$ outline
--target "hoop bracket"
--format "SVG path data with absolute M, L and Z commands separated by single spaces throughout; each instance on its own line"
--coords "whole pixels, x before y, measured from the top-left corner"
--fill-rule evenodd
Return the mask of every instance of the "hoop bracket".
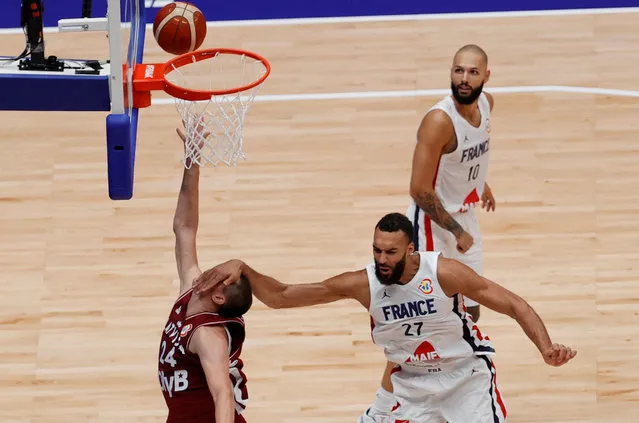
M 134 95 L 133 102 L 133 107 L 138 108 L 145 108 L 151 106 L 151 91 L 161 91 L 165 90 L 165 63 L 151 63 L 149 64 L 136 64 L 133 70 L 133 77 L 132 79 Z

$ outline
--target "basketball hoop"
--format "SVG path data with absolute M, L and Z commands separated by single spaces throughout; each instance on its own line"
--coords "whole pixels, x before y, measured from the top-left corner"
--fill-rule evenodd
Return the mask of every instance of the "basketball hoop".
M 139 108 L 148 107 L 151 103 L 151 90 L 163 90 L 175 99 L 175 104 L 184 124 L 186 137 L 184 163 L 185 167 L 190 167 L 192 163 L 202 166 L 216 166 L 221 162 L 229 166 L 235 166 L 238 159 L 245 159 L 243 147 L 243 132 L 245 116 L 261 85 L 270 74 L 270 64 L 265 58 L 252 52 L 236 49 L 204 49 L 177 56 L 165 63 L 136 65 L 133 74 L 133 106 Z

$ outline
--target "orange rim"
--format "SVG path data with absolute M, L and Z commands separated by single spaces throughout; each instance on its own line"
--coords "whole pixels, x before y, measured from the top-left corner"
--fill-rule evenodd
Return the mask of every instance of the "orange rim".
M 163 90 L 171 96 L 191 101 L 201 101 L 208 100 L 213 96 L 232 94 L 248 90 L 262 84 L 270 74 L 271 70 L 270 63 L 263 57 L 253 52 L 239 49 L 223 48 L 214 48 L 212 49 L 204 49 L 184 54 L 176 57 L 166 62 L 164 66 L 164 85 Z M 243 55 L 254 59 L 261 62 L 267 71 L 258 79 L 250 84 L 225 90 L 211 90 L 213 91 L 187 89 L 171 82 L 166 79 L 166 75 L 175 69 L 194 63 L 193 60 L 197 62 L 204 60 L 215 58 L 219 54 L 224 54 Z

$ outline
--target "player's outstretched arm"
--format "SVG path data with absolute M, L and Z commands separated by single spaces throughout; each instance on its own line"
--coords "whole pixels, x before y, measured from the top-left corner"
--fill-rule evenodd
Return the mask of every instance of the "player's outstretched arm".
M 192 164 L 189 168 L 185 167 L 184 171 L 173 222 L 173 229 L 175 236 L 175 251 L 176 261 L 180 282 L 180 294 L 191 288 L 194 279 L 202 273 L 199 267 L 198 262 L 196 248 L 196 237 L 199 221 L 199 183 L 200 169 L 197 164 Z M 185 140 L 184 133 L 178 129 L 178 134 L 184 143 Z
M 459 238 L 464 232 L 460 224 L 448 213 L 435 193 L 433 183 L 437 170 L 440 157 L 446 146 L 455 136 L 454 129 L 449 117 L 442 110 L 433 110 L 426 115 L 420 124 L 417 135 L 417 143 L 413 155 L 412 168 L 410 184 L 410 195 L 427 216 L 441 227 L 446 229 Z
M 209 290 L 219 283 L 229 284 L 238 281 L 242 275 L 249 280 L 254 295 L 267 306 L 273 308 L 288 308 L 309 306 L 328 303 L 344 299 L 356 299 L 367 308 L 370 301 L 367 276 L 365 270 L 346 272 L 330 278 L 321 282 L 291 285 L 283 283 L 271 277 L 258 272 L 240 260 L 231 260 L 214 267 L 212 276 L 205 281 L 196 283 L 194 290 L 196 294 Z
M 229 375 L 229 347 L 227 335 L 223 326 L 204 326 L 197 329 L 193 335 L 188 346 L 189 350 L 198 355 L 207 380 L 207 384 L 213 398 L 215 406 L 215 422 L 222 423 L 233 423 L 235 419 L 235 406 L 232 387 Z
M 439 259 L 437 276 L 440 284 L 445 293 L 450 296 L 459 293 L 476 301 L 480 304 L 500 313 L 507 315 L 516 320 L 526 334 L 536 346 L 547 364 L 555 366 L 561 366 L 573 358 L 578 353 L 563 345 L 552 343 L 546 328 L 541 318 L 527 302 L 516 294 L 497 284 L 479 275 L 469 267 L 455 260 L 444 258 L 440 255 Z
M 337 300 L 361 297 L 357 292 L 359 286 L 368 289 L 368 285 L 365 271 L 346 272 L 327 279 L 321 282 L 291 285 L 282 283 L 271 277 L 260 273 L 245 264 L 241 272 L 250 282 L 254 293 L 257 298 L 271 308 L 287 308 L 308 306 L 329 303 Z

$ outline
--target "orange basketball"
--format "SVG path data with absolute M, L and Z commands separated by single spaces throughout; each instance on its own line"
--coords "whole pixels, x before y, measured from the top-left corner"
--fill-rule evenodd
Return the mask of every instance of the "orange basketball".
M 153 28 L 154 35 L 157 42 L 160 47 L 167 52 L 175 55 L 179 55 L 197 50 L 202 44 L 205 38 L 207 31 L 206 21 L 204 16 L 200 10 L 195 6 L 191 4 L 183 2 L 174 2 L 165 6 L 159 10 L 155 18 Z

